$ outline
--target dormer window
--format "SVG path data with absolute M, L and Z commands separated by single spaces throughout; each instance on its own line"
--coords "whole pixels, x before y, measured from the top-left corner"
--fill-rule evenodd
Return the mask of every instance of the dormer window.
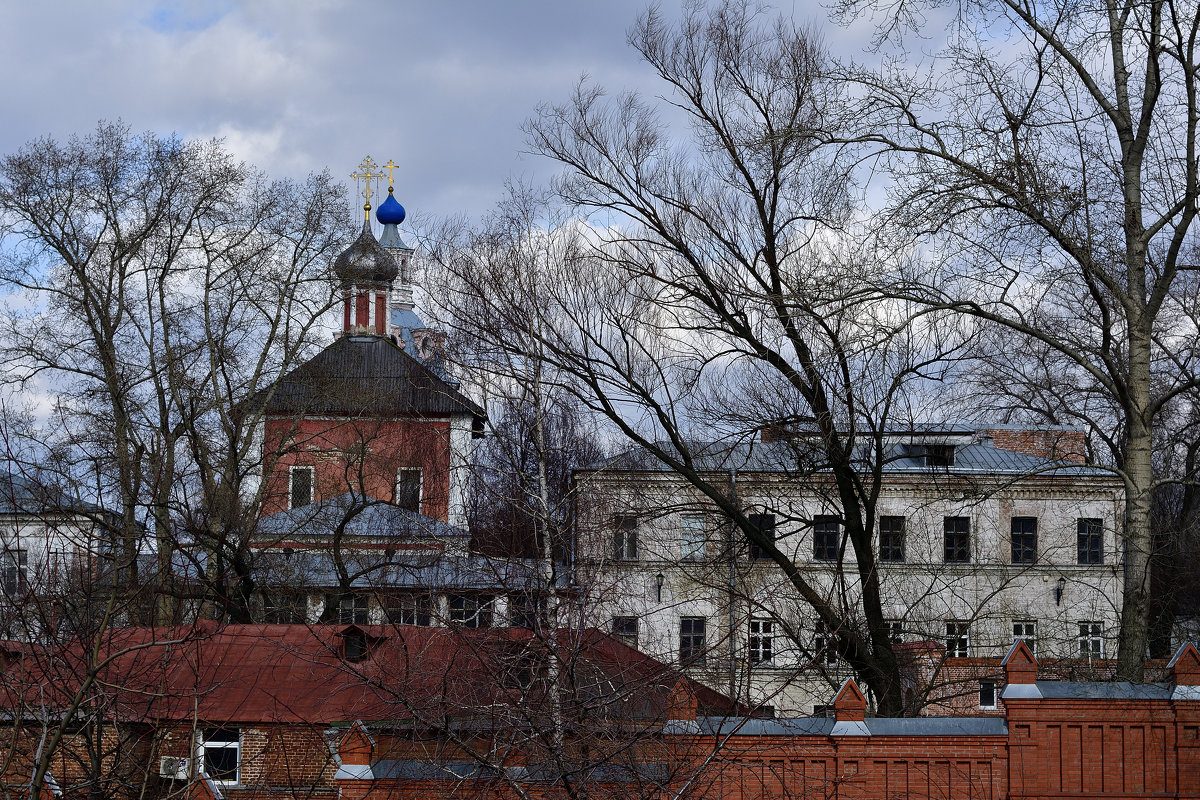
M 925 446 L 925 463 L 927 467 L 949 467 L 954 465 L 955 446 L 947 444 L 930 444 Z
M 905 455 L 910 458 L 924 462 L 924 466 L 932 468 L 947 468 L 954 465 L 955 451 L 955 445 L 949 444 L 910 444 L 905 447 Z

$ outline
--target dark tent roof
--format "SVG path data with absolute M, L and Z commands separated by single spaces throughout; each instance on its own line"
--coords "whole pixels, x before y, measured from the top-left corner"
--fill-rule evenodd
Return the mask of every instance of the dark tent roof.
M 486 417 L 485 412 L 449 383 L 438 376 L 385 337 L 348 335 L 340 337 L 313 358 L 285 375 L 274 387 L 274 394 L 266 405 L 266 413 L 274 415 L 323 414 L 363 416 L 469 414 L 481 420 Z

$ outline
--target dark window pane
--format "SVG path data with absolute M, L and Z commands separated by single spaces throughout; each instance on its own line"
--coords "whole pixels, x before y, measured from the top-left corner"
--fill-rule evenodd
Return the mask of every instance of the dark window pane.
M 396 489 L 396 505 L 402 508 L 419 513 L 420 509 L 421 483 L 421 469 L 405 468 L 398 471 Z
M 773 514 L 750 514 L 747 518 L 751 528 L 767 539 L 773 542 L 776 537 L 776 520 Z M 753 560 L 762 560 L 768 558 L 766 551 L 751 539 L 749 545 L 749 557 Z
M 617 560 L 638 560 L 638 548 L 637 535 L 638 521 L 636 516 L 628 515 L 616 515 L 613 520 L 613 557 Z
M 905 562 L 905 516 L 880 516 L 880 542 L 879 557 L 882 562 Z
M 638 621 L 636 617 L 628 616 L 618 616 L 613 618 L 612 625 L 612 632 L 615 637 L 623 643 L 636 649 L 638 645 Z
M 310 504 L 313 500 L 313 469 L 309 467 L 293 467 L 290 472 L 291 476 L 290 497 L 292 509 Z
M 1013 517 L 1011 521 L 1011 548 L 1012 564 L 1030 564 L 1035 563 L 1037 550 L 1037 517 Z
M 813 559 L 819 561 L 833 561 L 837 560 L 839 553 L 840 535 L 840 525 L 838 518 L 829 516 L 814 517 L 813 532 Z
M 683 617 L 680 621 L 680 662 L 684 664 L 701 665 L 705 662 L 705 651 L 706 619 L 702 617 Z
M 1091 518 L 1079 518 L 1078 523 L 1078 564 L 1103 564 L 1103 528 L 1101 519 Z
M 970 542 L 970 526 L 968 517 L 944 517 L 944 562 L 949 563 L 969 563 L 971 559 Z

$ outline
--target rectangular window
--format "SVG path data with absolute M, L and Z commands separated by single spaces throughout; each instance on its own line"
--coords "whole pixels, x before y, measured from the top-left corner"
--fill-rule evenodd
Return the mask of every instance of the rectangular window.
M 22 594 L 28 586 L 28 552 L 23 549 L 5 549 L 0 554 L 0 587 L 5 595 L 11 597 Z
M 292 466 L 290 470 L 290 508 L 299 508 L 312 503 L 314 499 L 314 469 L 310 466 Z
M 271 624 L 302 624 L 307 622 L 307 597 L 304 593 L 281 588 L 272 588 L 265 591 L 263 597 L 264 601 L 263 610 L 265 622 Z
M 836 561 L 839 555 L 840 535 L 840 524 L 837 517 L 829 516 L 819 516 L 814 518 L 813 527 L 813 558 L 817 561 Z
M 979 686 L 979 709 L 995 709 L 997 706 L 997 685 L 995 680 L 981 680 Z
M 884 622 L 888 629 L 888 634 L 890 641 L 894 644 L 902 643 L 904 640 L 904 631 L 903 622 L 893 620 Z
M 235 728 L 206 728 L 203 733 L 202 750 L 204 772 L 210 778 L 218 783 L 229 784 L 239 784 L 240 748 L 240 730 Z
M 946 657 L 968 657 L 970 652 L 969 631 L 969 624 L 965 622 L 950 621 L 946 623 Z
M 400 507 L 420 514 L 420 503 L 422 491 L 422 472 L 420 468 L 406 468 L 398 469 L 395 496 L 395 504 Z
M 494 599 L 491 595 L 454 595 L 449 598 L 449 622 L 467 628 L 492 628 Z
M 680 663 L 686 665 L 704 665 L 706 656 L 706 617 L 681 617 L 680 622 L 679 651 Z
M 814 652 L 817 662 L 827 665 L 833 665 L 837 664 L 836 637 L 827 627 L 824 621 L 818 619 L 815 624 L 814 637 Z
M 1104 658 L 1104 648 L 1103 627 L 1102 623 L 1093 621 L 1079 622 L 1079 634 L 1078 641 L 1080 658 L 1090 660 Z
M 1037 625 L 1036 621 L 1030 620 L 1021 620 L 1012 622 L 1013 638 L 1013 642 L 1024 641 L 1032 654 L 1036 657 L 1037 653 Z
M 1077 559 L 1079 564 L 1103 564 L 1103 529 L 1102 520 L 1095 518 L 1078 518 L 1078 554 Z
M 612 621 L 612 633 L 614 637 L 626 645 L 634 649 L 638 648 L 639 627 L 637 618 L 632 616 L 615 616 Z
M 706 556 L 706 520 L 703 515 L 695 514 L 682 515 L 681 522 L 681 559 L 685 561 L 704 561 Z
M 947 444 L 929 444 L 925 446 L 925 462 L 927 467 L 949 467 L 954 465 L 955 451 L 955 446 Z
M 1012 517 L 1011 522 L 1011 559 L 1013 564 L 1032 564 L 1036 562 L 1037 546 L 1037 517 Z
M 413 594 L 388 597 L 384 602 L 387 620 L 390 624 L 399 625 L 430 626 L 432 622 L 433 612 L 433 598 L 428 594 Z
M 757 532 L 764 538 L 772 542 L 776 540 L 776 520 L 773 514 L 750 514 L 747 518 L 751 528 Z M 758 544 L 750 539 L 749 544 L 749 559 L 754 560 L 764 560 L 768 558 L 767 552 Z
M 617 560 L 633 561 L 638 559 L 638 543 L 637 539 L 638 525 L 638 517 L 631 515 L 616 515 L 613 519 L 613 558 Z
M 970 536 L 970 522 L 968 517 L 944 517 L 944 563 L 969 563 L 971 559 Z
M 749 620 L 748 653 L 750 666 L 768 666 L 772 662 L 774 654 L 773 645 L 773 621 L 769 619 L 756 618 Z
M 338 605 L 338 618 L 340 624 L 353 624 L 364 625 L 369 623 L 369 615 L 368 598 L 363 595 L 345 595 L 340 598 Z
M 905 561 L 905 516 L 880 516 L 879 521 L 879 535 L 880 539 L 879 552 L 879 558 L 881 562 L 892 562 L 897 563 Z
M 525 593 L 510 594 L 508 603 L 510 626 L 532 630 L 538 630 L 543 627 L 540 623 L 545 616 L 545 605 L 544 598 L 531 596 Z

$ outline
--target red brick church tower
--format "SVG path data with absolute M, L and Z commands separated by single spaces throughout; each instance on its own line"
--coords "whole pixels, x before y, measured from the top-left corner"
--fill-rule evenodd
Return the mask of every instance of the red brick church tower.
M 392 185 L 376 216 L 385 230 L 377 240 L 370 224 L 371 180 L 383 177 L 368 156 L 353 177 L 367 181 L 362 233 L 334 262 L 333 268 L 341 288 L 342 331 L 333 343 L 316 356 L 285 375 L 273 388 L 264 431 L 266 482 L 263 517 L 339 497 L 392 504 L 437 521 L 465 526 L 465 493 L 471 437 L 483 428 L 484 411 L 461 393 L 442 368 L 441 338 L 424 326 L 414 312 L 409 259 L 413 251 L 403 243 L 397 227 L 405 218 L 404 208 L 394 199 Z

